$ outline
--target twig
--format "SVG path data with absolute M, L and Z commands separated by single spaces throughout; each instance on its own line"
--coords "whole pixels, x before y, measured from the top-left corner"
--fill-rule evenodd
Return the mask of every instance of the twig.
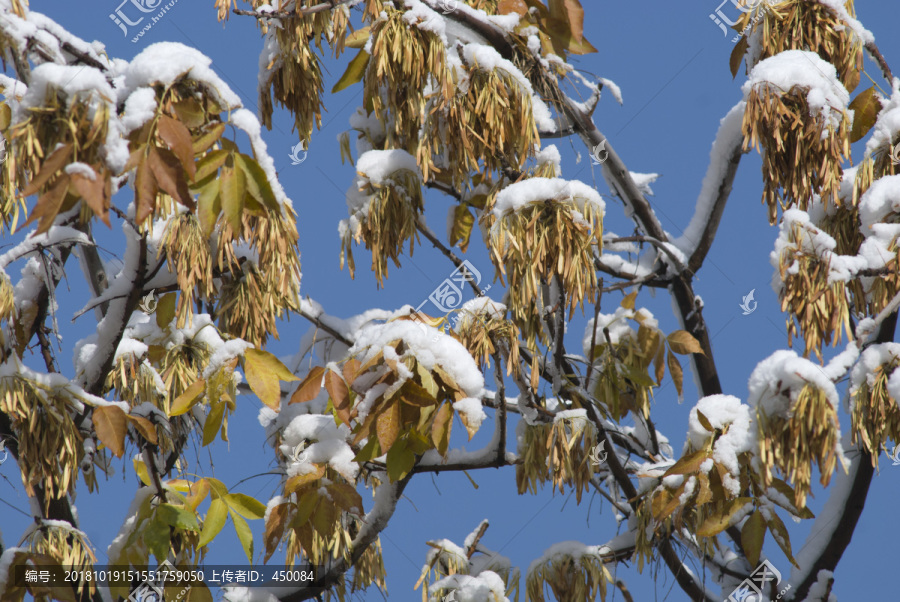
M 489 526 L 488 520 L 484 520 L 481 525 L 478 532 L 477 532 L 473 541 L 470 546 L 466 550 L 466 555 L 467 559 L 471 559 L 472 555 L 476 552 L 477 545 L 482 537 Z

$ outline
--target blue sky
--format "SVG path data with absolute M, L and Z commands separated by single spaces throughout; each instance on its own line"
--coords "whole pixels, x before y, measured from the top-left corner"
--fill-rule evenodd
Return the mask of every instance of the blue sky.
M 586 73 L 613 80 L 622 88 L 624 106 L 605 93 L 593 117 L 631 171 L 660 173 L 651 201 L 666 229 L 677 237 L 689 221 L 708 164 L 709 150 L 720 120 L 741 97 L 742 72 L 733 80 L 727 65 L 733 45 L 709 19 L 716 2 L 585 2 L 585 34 L 600 52 L 573 60 Z M 601 545 L 617 533 L 606 501 L 586 495 L 579 507 L 569 495 L 552 497 L 548 488 L 536 496 L 517 496 L 513 469 L 472 472 L 478 491 L 462 473 L 415 476 L 382 539 L 390 600 L 419 600 L 420 592 L 412 592 L 427 551 L 426 540 L 446 538 L 458 543 L 486 517 L 492 523 L 481 543 L 509 557 L 523 570 L 552 543 L 570 539 Z M 357 279 L 339 269 L 338 221 L 346 216 L 344 192 L 352 182 L 354 168 L 340 163 L 337 136 L 349 128 L 348 117 L 363 100 L 360 85 L 335 94 L 327 94 L 322 129 L 314 133 L 306 161 L 294 167 L 288 155 L 297 140 L 289 114 L 277 110 L 272 131 L 262 133 L 286 191 L 297 209 L 303 272 L 301 292 L 323 304 L 328 312 L 344 318 L 373 307 L 395 309 L 404 304 L 419 305 L 453 268 L 427 241 L 378 289 L 368 268 L 370 257 L 366 249 L 356 248 Z M 745 399 L 747 379 L 757 363 L 787 343 L 784 319 L 772 288 L 769 255 L 778 230 L 769 226 L 761 199 L 760 159 L 755 152 L 744 157 L 712 251 L 694 285 L 702 299 L 724 392 Z M 109 18 L 118 1 L 32 0 L 31 9 L 43 12 L 83 39 L 103 41 L 110 56 L 130 59 L 153 42 L 173 41 L 196 47 L 212 59 L 214 68 L 252 111 L 257 109 L 257 75 L 261 38 L 251 18 L 233 16 L 225 25 L 218 23 L 211 1 L 181 0 L 135 44 Z M 900 482 L 900 469 L 883 460 L 852 542 L 836 572 L 835 592 L 840 600 L 895 596 L 889 538 Z M 229 485 L 272 468 L 274 461 L 256 417 L 261 402 L 244 396 L 230 425 L 231 446 L 219 446 L 191 456 L 194 470 L 216 475 Z M 97 547 L 102 564 L 106 546 L 118 530 L 136 485 L 130 463 L 115 462 L 117 472 L 95 497 L 81 490 L 76 501 L 83 527 Z M 563 176 L 595 185 L 607 201 L 606 228 L 627 236 L 633 230 L 578 139 L 552 141 L 563 155 Z M 652 416 L 678 452 L 683 444 L 688 412 L 698 397 L 692 382 L 687 382 L 682 404 L 669 381 L 656 394 Z M 873 0 L 858 7 L 860 21 L 871 30 L 888 62 L 900 71 L 900 39 L 896 35 L 897 0 Z M 6 545 L 13 545 L 30 520 L 10 507 L 28 511 L 17 468 L 11 462 L 0 467 L 0 528 Z M 624 565 L 617 575 L 627 583 L 636 600 L 686 600 L 666 569 L 641 574 Z M 637 302 L 653 311 L 665 332 L 679 328 L 665 293 L 644 291 Z M 247 564 L 230 526 L 207 558 L 209 564 Z M 308 325 L 298 316 L 279 327 L 283 337 L 269 348 L 280 355 L 292 354 Z M 72 371 L 68 349 L 93 326 L 88 315 L 73 324 L 63 324 L 62 367 Z M 443 234 L 449 199 L 429 191 L 426 217 L 433 230 Z M 277 491 L 277 476 L 260 476 L 242 483 L 237 489 L 265 501 Z M 77 273 L 72 273 L 59 302 L 83 306 L 88 294 Z M 494 272 L 483 248 L 474 240 L 468 258 L 489 280 Z M 326 63 L 326 90 L 330 90 L 354 52 Z M 784 575 L 790 573 L 790 564 L 769 538 L 764 551 Z M 578 354 L 585 321 L 579 317 L 569 326 L 569 350 Z M 790 526 L 795 555 L 807 537 L 812 521 Z M 457 430 L 453 444 L 476 450 L 489 439 L 488 428 L 467 444 Z M 754 288 L 759 309 L 745 317 L 737 305 Z M 607 295 L 602 311 L 612 312 L 620 297 Z M 810 507 L 816 512 L 828 497 L 818 490 Z M 116 254 L 117 236 L 109 235 L 106 258 Z M 867 72 L 884 87 L 878 68 L 867 61 Z M 358 599 L 378 601 L 382 597 L 373 589 Z M 865 76 L 857 92 L 870 86 Z M 499 283 L 490 296 L 500 299 Z M 120 207 L 130 201 L 119 195 Z M 844 429 L 850 421 L 842 412 Z

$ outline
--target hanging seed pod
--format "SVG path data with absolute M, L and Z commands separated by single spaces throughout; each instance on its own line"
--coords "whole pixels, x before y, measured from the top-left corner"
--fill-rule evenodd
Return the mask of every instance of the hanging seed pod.
M 586 547 L 583 552 L 578 554 L 566 551 L 555 551 L 551 554 L 547 554 L 531 567 L 527 576 L 526 593 L 528 600 L 534 602 L 545 602 L 544 589 L 548 585 L 556 600 L 588 600 L 605 599 L 607 582 L 612 584 L 613 580 L 600 553 L 601 546 Z
M 372 268 L 379 286 L 383 286 L 383 280 L 387 275 L 387 262 L 390 258 L 396 267 L 400 267 L 399 257 L 405 243 L 409 241 L 409 254 L 413 255 L 414 243 L 418 241 L 416 226 L 424 208 L 421 186 L 422 177 L 412 156 L 401 150 L 370 151 L 362 155 L 357 162 L 357 190 L 351 190 L 346 196 L 351 218 L 341 222 L 340 230 L 342 238 L 341 265 L 343 269 L 345 253 L 348 259 L 352 278 L 354 274 L 351 239 L 358 244 L 363 241 L 372 254 Z
M 868 347 L 851 373 L 850 403 L 852 422 L 852 443 L 860 442 L 870 453 L 873 465 L 877 468 L 880 451 L 888 441 L 893 441 L 895 445 L 900 444 L 900 402 L 897 398 L 897 391 L 889 382 L 900 365 L 900 345 L 892 342 Z
M 507 375 L 518 374 L 519 362 L 518 342 L 519 332 L 515 324 L 505 319 L 506 306 L 483 297 L 465 303 L 460 309 L 459 317 L 454 329 L 460 341 L 477 361 L 481 370 L 490 365 L 490 357 L 497 351 L 496 343 L 500 343 L 507 355 Z
M 425 178 L 429 177 L 433 158 L 447 153 L 445 163 L 449 172 L 448 181 L 458 188 L 465 184 L 473 171 L 498 172 L 506 168 L 521 170 L 527 158 L 533 155 L 538 133 L 533 114 L 531 85 L 513 64 L 505 60 L 492 48 L 474 44 L 463 47 L 459 54 L 464 66 L 466 82 L 463 88 L 450 98 L 442 111 L 438 105 L 431 109 L 438 114 L 426 122 L 427 134 L 423 138 L 418 156 Z
M 863 47 L 865 40 L 860 35 L 866 36 L 857 25 L 853 0 L 843 2 L 844 11 L 823 2 L 804 0 L 766 0 L 762 2 L 749 0 L 748 5 L 759 5 L 742 15 L 735 26 L 740 32 L 750 26 L 753 50 L 748 59 L 748 71 L 761 61 L 788 50 L 807 50 L 815 53 L 825 61 L 835 66 L 838 75 L 846 90 L 853 91 L 859 83 L 863 67 Z
M 550 478 L 548 462 L 548 447 L 552 425 L 548 423 L 543 423 L 531 425 L 522 420 L 517 428 L 518 452 L 522 462 L 516 465 L 516 481 L 519 495 L 527 491 L 534 495 L 537 495 L 538 485 L 543 486 Z
M 389 7 L 383 19 L 379 19 L 371 28 L 371 54 L 364 81 L 364 105 L 371 108 L 377 118 L 384 123 L 388 123 L 386 148 L 403 148 L 415 156 L 419 143 L 420 129 L 426 118 L 426 106 L 431 105 L 432 110 L 439 108 L 453 95 L 452 82 L 446 65 L 445 48 L 440 38 L 434 33 L 417 26 L 419 17 Z
M 582 307 L 585 300 L 594 301 L 598 288 L 593 256 L 602 249 L 602 218 L 605 205 L 597 192 L 581 182 L 559 179 L 531 178 L 509 186 L 499 192 L 489 205 L 491 212 L 485 211 L 485 218 L 491 227 L 489 246 L 499 277 L 507 276 L 509 281 L 510 306 L 514 319 L 531 347 L 538 338 L 543 338 L 538 311 L 534 301 L 542 295 L 542 286 L 554 281 L 566 292 L 570 318 L 576 306 Z
M 758 438 L 760 446 L 759 459 L 765 469 L 761 476 L 765 488 L 772 484 L 772 466 L 790 479 L 795 487 L 794 504 L 799 508 L 804 507 L 810 488 L 814 461 L 819 467 L 821 486 L 827 487 L 836 466 L 840 431 L 836 409 L 823 390 L 810 383 L 797 389 L 785 389 L 776 391 L 773 396 L 781 396 L 789 401 L 787 412 L 769 412 L 762 404 L 757 407 Z
M 775 258 L 783 286 L 780 290 L 781 310 L 788 311 L 790 315 L 787 321 L 789 345 L 798 334 L 805 341 L 804 358 L 812 351 L 822 360 L 821 351 L 823 344 L 838 344 L 842 338 L 842 330 L 851 341 L 854 334 L 850 324 L 850 302 L 845 281 L 834 279 L 830 267 L 830 257 L 835 246 L 834 240 L 809 222 L 808 216 L 798 212 L 788 212 L 785 216 L 775 253 Z
M 743 119 L 744 151 L 762 146 L 764 191 L 763 202 L 767 205 L 770 224 L 776 223 L 778 206 L 785 210 L 795 206 L 805 211 L 815 194 L 819 195 L 826 206 L 839 205 L 842 176 L 841 163 L 850 156 L 849 121 L 846 111 L 850 95 L 835 81 L 835 68 L 813 53 L 804 51 L 788 51 L 775 57 L 762 61 L 755 67 L 743 89 L 747 105 Z
M 588 421 L 585 410 L 574 410 L 558 413 L 552 425 L 547 445 L 549 464 L 554 491 L 558 488 L 562 495 L 567 484 L 575 490 L 577 504 L 580 503 L 583 492 L 589 488 L 591 479 L 594 473 L 594 467 L 589 460 L 591 452 L 597 444 L 597 431 L 593 424 Z
M 182 328 L 191 320 L 193 304 L 199 299 L 210 299 L 216 291 L 213 276 L 213 265 L 209 242 L 203 235 L 199 221 L 193 213 L 183 212 L 168 221 L 157 256 L 165 254 L 167 268 L 170 273 L 174 272 L 181 292 L 176 312 L 178 317 L 177 327 Z

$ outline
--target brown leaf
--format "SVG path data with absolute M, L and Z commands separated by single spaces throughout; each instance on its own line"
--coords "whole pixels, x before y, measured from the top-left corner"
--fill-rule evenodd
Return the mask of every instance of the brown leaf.
M 285 503 L 275 506 L 269 511 L 269 515 L 265 525 L 264 541 L 266 552 L 264 562 L 267 562 L 277 548 L 283 537 L 290 505 Z
M 188 188 L 183 169 L 177 157 L 170 151 L 161 147 L 151 146 L 148 158 L 148 162 L 160 188 L 181 204 L 192 210 L 196 207 Z
M 451 403 L 444 403 L 437 412 L 431 431 L 431 439 L 438 451 L 442 456 L 446 455 L 449 445 L 449 440 L 452 427 L 452 417 L 453 415 Z
M 98 406 L 94 408 L 92 416 L 93 424 L 98 437 L 119 459 L 124 453 L 124 444 L 127 432 L 126 414 L 122 409 L 117 406 L 109 405 L 111 406 Z
M 738 43 L 736 45 L 731 54 L 729 64 L 733 78 L 735 78 L 748 48 L 749 44 L 747 36 L 742 36 Z
M 322 378 L 325 371 L 324 367 L 320 366 L 315 366 L 310 371 L 308 375 L 303 379 L 298 387 L 292 395 L 289 404 L 300 403 L 307 402 L 315 398 L 319 393 L 322 387 Z
M 325 375 L 325 387 L 328 392 L 338 416 L 343 422 L 349 425 L 351 419 L 350 414 L 350 400 L 348 387 L 342 377 L 334 371 L 328 370 Z
M 194 155 L 191 136 L 187 127 L 180 121 L 172 118 L 167 115 L 161 115 L 158 124 L 158 134 L 180 161 L 189 179 L 193 180 L 196 172 L 196 167 L 193 159 Z
M 757 509 L 747 520 L 744 524 L 741 531 L 741 543 L 747 559 L 751 566 L 756 566 L 758 563 L 766 532 L 766 523 L 761 512 Z
M 303 487 L 321 478 L 325 473 L 325 466 L 319 465 L 315 465 L 317 469 L 313 472 L 294 476 L 288 479 L 285 485 L 285 495 L 289 495 L 297 491 Z
M 671 376 L 676 387 L 677 392 L 680 400 L 683 394 L 683 371 L 679 362 L 670 349 L 667 353 L 667 363 Z
M 499 1 L 497 14 L 504 15 L 514 13 L 524 17 L 528 12 L 528 7 L 523 0 L 501 0 Z
M 352 387 L 353 383 L 360 372 L 361 364 L 357 358 L 352 358 L 344 364 L 342 371 L 344 378 L 348 385 Z
M 135 178 L 136 200 L 136 215 L 135 219 L 138 224 L 142 223 L 155 212 L 159 187 L 148 160 L 145 158 L 138 164 Z
M 193 140 L 192 147 L 194 154 L 198 154 L 207 151 L 222 135 L 227 127 L 222 123 L 218 123 L 210 128 Z
M 799 569 L 800 568 L 793 556 L 791 546 L 789 534 L 784 524 L 775 512 L 769 512 L 769 518 L 766 522 L 776 542 L 793 565 Z
M 880 102 L 874 86 L 857 95 L 847 108 L 854 111 L 853 121 L 850 136 L 851 143 L 859 140 L 866 135 L 876 122 L 878 113 L 882 110 L 882 106 Z
M 136 429 L 146 440 L 155 445 L 159 442 L 158 441 L 155 425 L 147 419 L 139 416 L 128 415 L 127 419 L 132 422 Z
M 29 196 L 37 193 L 50 179 L 54 175 L 70 162 L 73 152 L 73 146 L 70 142 L 54 150 L 42 163 L 39 172 L 25 188 L 20 195 L 25 196 Z
M 668 335 L 667 340 L 672 351 L 679 354 L 699 353 L 703 354 L 702 348 L 698 340 L 688 332 L 683 330 L 677 330 Z
M 395 402 L 390 404 L 386 410 L 378 416 L 376 423 L 376 432 L 382 453 L 387 453 L 393 445 L 399 435 L 401 423 L 400 410 L 400 403 Z
M 56 179 L 54 183 L 44 194 L 39 197 L 38 201 L 22 228 L 27 226 L 36 219 L 40 219 L 36 233 L 39 234 L 46 232 L 51 228 L 56 217 L 60 211 L 66 196 L 70 179 L 68 175 L 64 175 Z
M 110 199 L 106 193 L 105 178 L 101 179 L 100 175 L 95 172 L 95 176 L 93 180 L 78 173 L 71 174 L 71 184 L 76 193 L 81 197 L 90 208 L 107 226 L 111 227 L 111 223 L 109 219 L 109 211 Z

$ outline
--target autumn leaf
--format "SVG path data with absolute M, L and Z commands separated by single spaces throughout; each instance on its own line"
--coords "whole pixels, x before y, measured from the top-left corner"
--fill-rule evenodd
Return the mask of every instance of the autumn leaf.
M 718 534 L 729 526 L 734 518 L 748 503 L 752 502 L 752 498 L 746 497 L 741 497 L 730 500 L 720 512 L 709 516 L 697 529 L 697 535 L 701 537 L 711 537 Z
M 194 154 L 190 132 L 186 126 L 180 121 L 169 116 L 162 114 L 158 122 L 158 134 L 176 156 L 187 174 L 189 179 L 193 180 L 196 172 L 196 166 L 194 162 Z
M 212 499 L 210 505 L 210 507 L 204 519 L 199 541 L 197 545 L 202 547 L 210 543 L 223 528 L 227 520 L 228 510 L 225 502 L 221 499 Z
M 703 353 L 702 347 L 697 339 L 692 335 L 686 331 L 682 330 L 677 330 L 668 335 L 667 340 L 672 351 L 678 354 L 686 355 L 692 353 Z
M 24 228 L 36 219 L 40 219 L 36 233 L 37 235 L 48 231 L 52 226 L 61 209 L 66 196 L 69 182 L 69 176 L 65 175 L 58 178 L 54 183 L 44 194 L 39 197 L 38 201 L 22 228 Z
M 455 208 L 454 213 L 453 222 L 450 233 L 450 246 L 458 244 L 461 251 L 465 253 L 468 247 L 471 233 L 476 219 L 469 209 L 465 204 L 460 204 Z
M 27 197 L 37 193 L 44 185 L 66 165 L 70 162 L 73 155 L 73 143 L 68 143 L 61 146 L 51 153 L 43 162 L 38 173 L 21 192 L 21 196 Z
M 740 65 L 743 60 L 749 46 L 749 42 L 747 36 L 742 36 L 738 43 L 737 43 L 730 56 L 729 64 L 733 79 L 737 75 Z
M 158 439 L 155 426 L 148 419 L 139 416 L 127 415 L 127 419 L 131 422 L 139 433 L 149 442 L 155 445 L 158 443 Z
M 368 53 L 361 49 L 359 53 L 352 59 L 344 73 L 332 89 L 332 93 L 338 92 L 362 80 L 368 64 L 370 56 Z
M 290 399 L 289 404 L 300 403 L 307 402 L 315 398 L 319 393 L 322 387 L 323 375 L 325 371 L 324 367 L 320 366 L 315 366 L 310 371 L 308 375 L 302 380 Z
M 681 399 L 683 392 L 683 371 L 679 362 L 671 350 L 667 350 L 667 363 L 670 374 L 676 387 L 679 399 Z
M 136 212 L 135 219 L 138 224 L 142 223 L 155 211 L 159 187 L 148 160 L 145 158 L 139 162 L 135 176 Z
M 106 185 L 108 181 L 103 178 L 92 169 L 93 175 L 93 179 L 77 172 L 70 174 L 70 178 L 71 186 L 74 190 L 84 201 L 87 205 L 107 226 L 111 227 L 111 223 L 109 217 L 109 210 L 110 200 Z
M 390 450 L 399 435 L 401 419 L 400 416 L 400 403 L 395 402 L 390 404 L 384 412 L 380 414 L 376 422 L 376 433 L 383 453 Z
M 243 212 L 244 208 L 244 196 L 246 192 L 245 176 L 242 170 L 227 166 L 222 168 L 220 180 L 221 202 L 224 213 L 232 228 L 236 232 L 240 232 Z
M 847 108 L 854 111 L 852 127 L 850 134 L 850 142 L 853 143 L 863 138 L 874 125 L 877 119 L 877 115 L 883 109 L 874 86 L 857 95 Z
M 255 349 L 249 349 L 244 352 L 243 364 L 249 386 L 265 405 L 277 411 L 279 407 L 281 394 L 279 380 L 288 382 L 299 380 L 271 353 Z
M 233 511 L 248 519 L 259 519 L 265 516 L 266 506 L 251 496 L 241 493 L 230 493 L 223 498 L 228 507 Z
M 92 418 L 95 430 L 99 439 L 120 459 L 124 453 L 124 444 L 127 432 L 126 413 L 119 406 L 110 405 L 108 406 L 98 406 L 94 408 Z
M 196 207 L 194 201 L 189 190 L 183 169 L 177 157 L 170 150 L 151 145 L 147 160 L 159 187 L 178 202 L 192 210 Z
M 692 453 L 680 459 L 664 473 L 664 477 L 679 474 L 689 474 L 698 471 L 700 466 L 709 456 L 708 452 L 704 450 L 700 450 Z
M 206 390 L 206 380 L 201 378 L 193 383 L 180 395 L 175 399 L 170 408 L 169 415 L 171 417 L 182 415 L 191 409 L 202 397 Z
M 757 509 L 747 520 L 744 524 L 741 531 L 741 544 L 749 563 L 754 567 L 758 564 L 760 555 L 766 532 L 766 523 L 761 512 Z
M 329 369 L 325 375 L 325 387 L 329 394 L 338 417 L 346 424 L 350 424 L 350 400 L 348 387 L 342 377 L 337 373 Z

